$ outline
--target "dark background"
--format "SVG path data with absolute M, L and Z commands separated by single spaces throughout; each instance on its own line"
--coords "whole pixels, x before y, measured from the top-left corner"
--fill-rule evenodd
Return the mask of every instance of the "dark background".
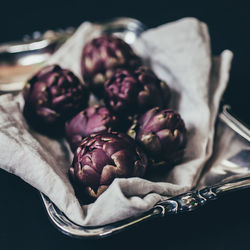
M 227 196 L 223 199 L 212 203 L 200 210 L 190 214 L 146 223 L 131 230 L 107 239 L 97 241 L 72 239 L 57 231 L 48 219 L 37 191 L 16 177 L 6 173 L 0 170 L 0 250 L 25 249 L 172 249 L 250 249 L 250 201 L 250 191 L 246 190 Z M 71 26 L 76 27 L 84 21 L 104 21 L 114 17 L 125 16 L 137 18 L 150 28 L 165 23 L 184 17 L 193 16 L 207 23 L 210 31 L 212 50 L 214 54 L 218 54 L 225 49 L 233 50 L 234 56 L 229 85 L 224 96 L 224 101 L 230 104 L 239 117 L 249 122 L 250 118 L 250 101 L 249 87 L 250 69 L 249 65 L 250 49 L 250 8 L 246 1 L 150 1 L 98 1 L 94 0 L 86 1 L 52 1 L 21 1 L 1 1 L 0 10 L 0 42 L 22 39 L 25 34 L 30 34 L 35 31 L 44 31 L 48 29 L 65 28 Z

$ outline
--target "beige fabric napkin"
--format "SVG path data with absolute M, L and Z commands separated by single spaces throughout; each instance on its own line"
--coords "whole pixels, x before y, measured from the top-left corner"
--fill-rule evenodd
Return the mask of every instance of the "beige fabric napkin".
M 107 190 L 92 204 L 81 207 L 75 196 L 74 191 L 67 177 L 67 171 L 70 165 L 72 156 L 65 140 L 56 141 L 44 136 L 40 135 L 29 129 L 22 115 L 23 96 L 14 97 L 10 95 L 0 96 L 0 167 L 19 176 L 46 195 L 74 222 L 81 225 L 101 225 L 117 221 L 132 216 L 136 216 L 153 207 L 155 203 L 164 198 L 173 196 L 189 190 L 194 187 L 206 162 L 212 155 L 215 122 L 221 97 L 227 85 L 232 56 L 231 52 L 227 50 L 222 52 L 218 57 L 211 57 L 209 35 L 207 25 L 193 18 L 186 18 L 144 32 L 134 47 L 138 54 L 148 60 L 158 77 L 166 81 L 173 90 L 173 98 L 171 107 L 179 111 L 185 121 L 188 132 L 188 143 L 183 163 L 175 167 L 164 176 L 151 176 L 150 181 L 138 178 L 116 179 Z M 71 69 L 74 73 L 80 77 L 80 58 L 83 45 L 93 34 L 93 27 L 91 23 L 83 23 L 72 37 L 54 54 L 48 63 L 58 63 L 63 67 Z

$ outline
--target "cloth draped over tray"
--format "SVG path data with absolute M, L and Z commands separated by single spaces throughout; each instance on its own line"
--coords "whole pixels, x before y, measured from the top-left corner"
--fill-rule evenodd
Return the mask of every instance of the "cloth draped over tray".
M 186 18 L 178 21 L 160 26 L 143 32 L 139 40 L 133 45 L 138 54 L 148 61 L 158 77 L 166 81 L 173 91 L 173 96 L 170 107 L 176 109 L 184 119 L 188 132 L 188 142 L 183 163 L 166 172 L 166 176 L 154 174 L 147 180 L 139 178 L 115 179 L 109 188 L 93 204 L 80 206 L 67 175 L 72 158 L 69 148 L 65 140 L 54 140 L 39 134 L 30 129 L 22 115 L 23 99 L 21 94 L 15 97 L 9 94 L 0 96 L 0 167 L 18 176 L 49 197 L 66 216 L 77 224 L 90 226 L 107 224 L 133 216 L 137 216 L 153 207 L 157 202 L 167 197 L 174 196 L 187 191 L 195 187 L 205 164 L 212 155 L 215 123 L 221 98 L 228 81 L 232 57 L 232 53 L 228 49 L 216 57 L 211 56 L 210 41 L 207 25 L 193 18 Z M 80 60 L 82 48 L 87 40 L 94 35 L 93 31 L 95 26 L 85 21 L 78 29 L 72 37 L 51 57 L 48 64 L 58 63 L 65 68 L 71 69 L 77 76 L 81 77 L 80 70 Z

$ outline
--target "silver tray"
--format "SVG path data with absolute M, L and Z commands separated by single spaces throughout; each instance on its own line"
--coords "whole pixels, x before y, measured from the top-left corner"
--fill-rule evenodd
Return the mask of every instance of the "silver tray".
M 190 192 L 159 202 L 150 210 L 138 217 L 131 218 L 111 224 L 98 227 L 86 227 L 80 226 L 71 221 L 52 203 L 48 197 L 41 193 L 42 200 L 48 215 L 53 224 L 63 233 L 73 237 L 86 238 L 102 238 L 120 232 L 146 220 L 189 212 L 202 207 L 210 201 L 215 200 L 221 197 L 226 193 L 239 190 L 250 187 L 250 130 L 231 114 L 229 106 L 224 105 L 218 115 L 216 131 L 227 129 L 234 139 L 235 143 L 228 145 L 223 145 L 225 153 L 221 159 L 214 164 L 213 158 L 207 163 L 196 188 Z M 72 34 L 74 29 L 63 31 L 50 33 L 50 36 L 43 34 L 38 38 L 11 44 L 0 45 L 0 66 L 7 68 L 12 71 L 11 67 L 18 68 L 18 79 L 17 81 L 14 74 L 5 74 L 12 77 L 7 78 L 0 75 L 0 91 L 4 92 L 13 91 L 19 91 L 23 86 L 23 79 L 41 67 L 55 49 Z M 119 18 L 103 24 L 96 24 L 96 28 L 103 33 L 110 33 L 115 34 L 123 38 L 127 43 L 133 43 L 138 36 L 147 28 L 140 21 L 129 18 Z M 239 148 L 237 142 L 246 146 Z M 215 140 L 219 143 L 220 137 L 216 136 Z M 21 63 L 26 61 L 26 65 Z
M 86 227 L 80 226 L 71 221 L 52 203 L 48 197 L 41 193 L 41 196 L 48 215 L 53 224 L 62 232 L 73 237 L 86 238 L 102 238 L 124 230 L 144 221 L 161 217 L 166 217 L 170 215 L 177 215 L 189 212 L 199 208 L 211 201 L 220 198 L 225 194 L 232 191 L 238 191 L 246 188 L 250 188 L 250 130 L 234 117 L 230 112 L 230 106 L 224 105 L 221 112 L 218 116 L 217 127 L 230 130 L 234 137 L 246 146 L 243 150 L 236 150 L 236 155 L 233 149 L 229 157 L 227 153 L 215 166 L 210 167 L 209 164 L 205 167 L 205 171 L 202 176 L 196 189 L 194 190 L 166 200 L 159 202 L 150 210 L 138 217 L 131 218 L 111 224 L 98 227 Z M 227 145 L 228 148 L 233 147 L 233 145 Z

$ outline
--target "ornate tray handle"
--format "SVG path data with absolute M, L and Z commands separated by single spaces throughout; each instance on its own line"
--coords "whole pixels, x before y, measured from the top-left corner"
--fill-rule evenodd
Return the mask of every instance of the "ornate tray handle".
M 77 225 L 69 220 L 45 195 L 41 194 L 44 204 L 50 218 L 60 231 L 68 235 L 81 238 L 85 237 L 90 238 L 102 238 L 112 234 L 117 233 L 134 225 L 147 220 L 152 219 L 156 217 L 164 217 L 170 215 L 183 213 L 187 212 L 192 211 L 204 205 L 209 201 L 214 200 L 227 193 L 231 191 L 235 191 L 250 187 L 250 176 L 248 176 L 243 178 L 227 183 L 212 187 L 208 187 L 197 191 L 192 191 L 172 198 L 158 203 L 149 211 L 136 218 L 132 218 L 125 220 L 112 224 L 106 225 L 99 227 L 85 227 Z
M 227 183 L 212 187 L 208 187 L 197 191 L 192 191 L 172 198 L 158 203 L 154 208 L 162 208 L 161 215 L 163 216 L 171 214 L 178 214 L 184 212 L 192 211 L 204 205 L 209 201 L 214 200 L 228 192 L 232 191 L 236 191 L 250 187 L 250 176 L 248 176 L 243 178 Z

